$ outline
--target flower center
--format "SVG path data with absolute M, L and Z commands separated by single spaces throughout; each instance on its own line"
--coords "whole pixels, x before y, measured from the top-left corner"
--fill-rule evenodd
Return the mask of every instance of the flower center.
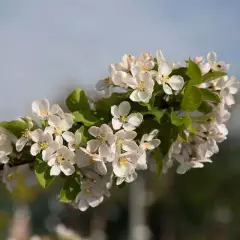
M 48 115 L 48 111 L 44 109 L 40 110 L 40 116 L 43 116 L 41 117 Z
M 145 85 L 144 81 L 141 80 L 138 84 L 137 87 L 138 90 L 143 91 L 145 90 Z
M 145 148 L 146 150 L 149 149 L 150 145 L 149 143 L 145 143 L 144 146 L 145 144 Z
M 141 66 L 141 71 L 148 71 L 148 67 L 146 65 L 142 65 L 144 66 Z
M 48 143 L 46 142 L 42 142 L 39 144 L 41 149 L 44 150 L 48 148 Z
M 122 165 L 126 165 L 128 162 L 127 158 L 121 157 L 119 160 L 120 164 Z
M 127 116 L 120 116 L 120 121 L 123 122 L 127 122 Z
M 103 143 L 106 142 L 106 136 L 104 134 L 100 134 L 97 138 L 98 139 Z
M 92 196 L 92 189 L 91 188 L 87 188 L 85 191 L 87 195 Z
M 27 130 L 23 132 L 23 136 L 28 139 L 32 138 L 31 137 L 31 131 Z
M 162 75 L 162 78 L 164 82 L 168 82 L 170 78 L 169 76 Z
M 57 135 L 61 135 L 63 131 L 62 130 L 61 128 L 57 127 L 55 127 L 55 134 Z
M 56 157 L 56 161 L 59 165 L 64 159 L 65 158 L 61 155 L 60 155 Z

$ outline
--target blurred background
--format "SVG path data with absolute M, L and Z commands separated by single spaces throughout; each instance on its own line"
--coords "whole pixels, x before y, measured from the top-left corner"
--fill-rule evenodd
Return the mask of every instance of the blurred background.
M 231 63 L 230 74 L 239 78 L 240 72 L 240 34 L 238 25 L 240 21 L 240 1 L 207 0 L 197 1 L 184 0 L 180 1 L 168 0 L 123 0 L 119 1 L 101 0 L 43 0 L 39 1 L 25 0 L 0 0 L 0 81 L 1 85 L 0 104 L 0 121 L 14 119 L 21 115 L 30 114 L 32 100 L 47 98 L 54 102 L 62 104 L 65 96 L 77 86 L 90 90 L 98 80 L 108 75 L 108 64 L 118 62 L 125 53 L 137 55 L 146 50 L 154 54 L 160 48 L 167 58 L 178 61 L 196 56 L 205 56 L 211 50 L 218 52 L 219 59 Z M 98 207 L 83 213 L 57 201 L 56 197 L 59 187 L 57 183 L 43 193 L 36 185 L 32 188 L 19 186 L 12 196 L 2 185 L 0 189 L 0 239 L 8 239 L 8 236 L 18 236 L 19 226 L 31 235 L 48 235 L 57 232 L 67 232 L 67 228 L 71 229 L 84 239 L 103 240 L 209 240 L 240 240 L 240 166 L 239 155 L 240 151 L 239 120 L 240 99 L 238 95 L 232 111 L 232 117 L 228 124 L 230 133 L 227 141 L 220 145 L 220 153 L 214 157 L 214 163 L 202 169 L 193 170 L 182 176 L 176 175 L 174 169 L 157 179 L 153 166 L 147 172 L 141 173 L 137 181 L 124 188 L 113 188 L 111 197 Z

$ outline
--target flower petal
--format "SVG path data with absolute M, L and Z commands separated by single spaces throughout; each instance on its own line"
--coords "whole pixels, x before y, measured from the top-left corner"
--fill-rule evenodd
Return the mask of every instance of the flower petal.
M 135 90 L 131 93 L 130 98 L 131 100 L 135 102 L 139 102 L 140 100 L 138 94 L 139 91 L 137 90 Z
M 133 113 L 129 115 L 127 119 L 128 122 L 137 127 L 138 126 L 142 123 L 143 119 L 143 115 L 140 113 Z
M 71 132 L 67 131 L 62 134 L 63 139 L 69 143 L 70 142 L 75 142 L 75 135 Z
M 171 95 L 173 93 L 172 90 L 169 85 L 165 84 L 163 84 L 163 89 L 166 94 Z
M 171 87 L 173 90 L 181 90 L 183 88 L 184 84 L 184 80 L 181 76 L 176 75 L 172 76 L 169 80 L 168 83 Z
M 88 131 L 90 135 L 94 136 L 95 137 L 99 136 L 101 133 L 100 129 L 98 128 L 100 127 L 93 126 L 91 127 L 90 127 Z
M 119 112 L 120 116 L 127 116 L 129 113 L 131 109 L 131 106 L 129 102 L 125 101 L 121 103 L 120 102 L 119 108 Z
M 114 130 L 118 130 L 122 127 L 123 123 L 117 118 L 113 117 L 112 120 L 112 125 Z
M 87 143 L 87 145 L 86 149 L 91 153 L 92 153 L 96 152 L 99 147 L 101 143 L 101 141 L 97 139 L 91 139 L 93 140 L 89 140 Z
M 114 118 L 119 118 L 120 117 L 119 108 L 115 105 L 113 106 L 111 106 L 111 112 L 112 116 L 116 117 Z
M 89 207 L 89 206 L 88 202 L 84 199 L 80 199 L 79 204 L 78 202 L 78 206 L 79 210 L 84 211 L 86 211 Z
M 65 160 L 66 161 L 62 161 L 60 165 L 60 168 L 63 173 L 67 176 L 71 175 L 75 172 L 75 168 L 69 161 Z
M 111 151 L 109 147 L 106 143 L 104 143 L 100 145 L 99 150 L 99 154 L 101 158 L 104 157 L 108 157 L 111 153 Z
M 41 149 L 38 143 L 34 143 L 31 147 L 30 151 L 31 155 L 36 156 L 41 150 Z
M 58 165 L 54 165 L 51 167 L 50 174 L 52 176 L 58 176 L 59 175 L 61 171 Z
M 28 141 L 28 139 L 24 137 L 21 137 L 21 138 L 17 140 L 16 145 L 16 151 L 18 152 L 22 151 L 22 150 Z
M 97 161 L 99 162 L 94 163 L 93 168 L 98 174 L 102 175 L 106 175 L 107 171 L 107 169 L 105 163 L 101 161 Z

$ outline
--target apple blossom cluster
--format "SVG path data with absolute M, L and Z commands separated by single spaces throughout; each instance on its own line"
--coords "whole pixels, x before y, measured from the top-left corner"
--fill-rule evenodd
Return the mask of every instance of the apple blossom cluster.
M 176 166 L 178 174 L 182 174 L 192 168 L 201 168 L 205 162 L 211 162 L 211 156 L 219 151 L 217 144 L 225 140 L 228 133 L 225 123 L 230 117 L 229 108 L 235 103 L 233 95 L 237 93 L 237 80 L 233 77 L 228 77 L 226 72 L 229 68 L 228 64 L 216 61 L 216 53 L 212 52 L 207 55 L 207 63 L 200 57 L 186 60 L 184 64 L 172 62 L 165 58 L 161 51 L 157 51 L 155 58 L 148 53 L 144 53 L 137 57 L 130 55 L 124 55 L 120 63 L 110 65 L 110 75 L 97 83 L 96 89 L 103 97 L 97 101 L 92 100 L 80 87 L 76 89 L 67 97 L 66 102 L 69 112 L 64 112 L 58 104 L 51 105 L 47 99 L 32 102 L 32 117 L 22 117 L 18 120 L 0 123 L 0 165 L 2 181 L 11 192 L 14 188 L 18 179 L 15 175 L 21 167 L 25 166 L 23 173 L 34 173 L 40 185 L 45 188 L 58 179 L 62 184 L 59 196 L 60 201 L 71 204 L 82 211 L 98 206 L 109 195 L 112 184 L 121 185 L 135 181 L 140 170 L 146 170 L 151 159 L 155 159 L 158 176 L 161 172 L 166 172 L 169 167 Z M 26 177 L 26 182 L 33 183 Z

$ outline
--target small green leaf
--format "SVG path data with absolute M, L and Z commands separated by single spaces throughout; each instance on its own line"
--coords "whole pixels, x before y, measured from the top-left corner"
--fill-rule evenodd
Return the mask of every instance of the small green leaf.
M 14 120 L 15 121 L 6 122 L 8 121 L 2 122 L 1 121 L 0 126 L 3 127 L 13 134 L 17 137 L 20 138 L 25 130 L 28 128 L 28 124 L 24 121 Z
M 184 95 L 181 104 L 181 109 L 185 111 L 190 111 L 190 112 L 194 111 L 198 109 L 202 102 L 202 94 L 200 89 L 194 86 L 191 86 L 191 84 L 188 84 L 185 89 L 184 91 Z
M 55 177 L 50 175 L 50 168 L 47 164 L 47 163 L 42 160 L 38 158 L 37 158 L 34 164 L 34 171 L 40 185 L 44 188 L 46 188 L 51 184 Z
M 208 89 L 201 88 L 201 92 L 203 97 L 203 100 L 207 101 L 216 102 L 220 102 L 220 97 L 215 93 Z
M 154 106 L 148 114 L 150 114 L 155 116 L 158 123 L 160 123 L 161 119 L 162 118 L 166 111 L 166 109 L 159 109 L 155 107 Z
M 82 123 L 86 126 L 88 126 L 88 127 L 93 125 L 97 123 L 100 120 L 97 117 L 90 112 L 86 112 L 84 113 L 77 111 L 72 113 L 74 117 L 74 122 L 81 123 Z
M 217 71 L 215 72 L 210 72 L 204 75 L 203 78 L 203 82 L 206 82 L 214 80 L 221 77 L 225 76 L 227 74 L 224 72 Z
M 70 111 L 72 112 L 86 110 L 88 111 L 90 108 L 89 101 L 88 103 L 88 98 L 86 94 L 81 88 L 77 88 L 69 95 L 66 101 L 66 104 Z
M 188 142 L 189 138 L 188 140 L 188 136 L 185 132 L 185 130 L 184 132 L 183 130 L 179 132 L 179 135 L 180 137 L 183 141 Z
M 202 75 L 201 70 L 197 64 L 190 59 L 189 59 L 188 63 L 187 74 L 190 78 L 191 79 L 190 81 L 192 85 L 197 85 L 201 83 L 202 83 Z
M 206 114 L 210 113 L 211 111 L 212 113 L 213 106 L 209 103 L 205 101 L 202 101 L 201 105 L 199 106 L 198 111 L 202 112 Z
M 173 69 L 172 71 L 170 75 L 169 75 L 170 77 L 174 75 L 178 75 L 183 77 L 185 81 L 186 81 L 190 80 L 189 76 L 187 74 L 187 68 L 185 67 L 179 67 L 181 68 Z
M 212 122 L 215 118 L 215 116 L 210 114 L 206 115 L 204 115 L 196 117 L 191 117 L 192 122 L 201 123 L 208 123 Z
M 60 201 L 65 203 L 69 203 L 73 201 L 76 197 L 79 192 L 81 191 L 81 187 L 79 182 L 77 181 L 77 177 L 74 175 L 70 176 L 68 176 L 65 181 L 64 185 L 60 192 Z
M 159 148 L 155 148 L 152 152 L 152 156 L 154 160 L 155 158 L 156 164 L 156 173 L 158 177 L 161 175 L 163 167 L 163 158 L 161 152 Z
M 87 143 L 87 141 L 88 141 L 90 136 L 87 130 L 84 126 L 81 126 L 76 132 L 80 133 L 81 135 L 81 142 L 83 143 Z

